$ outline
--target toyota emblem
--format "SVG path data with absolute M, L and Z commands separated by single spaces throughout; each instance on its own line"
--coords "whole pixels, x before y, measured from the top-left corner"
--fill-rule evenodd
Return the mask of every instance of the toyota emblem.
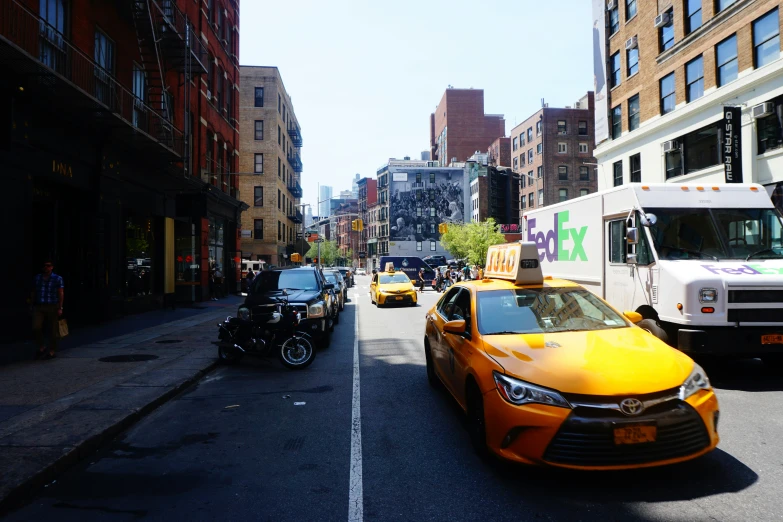
M 625 415 L 632 416 L 640 414 L 644 409 L 644 405 L 640 400 L 633 398 L 628 398 L 621 401 L 620 405 L 620 409 Z

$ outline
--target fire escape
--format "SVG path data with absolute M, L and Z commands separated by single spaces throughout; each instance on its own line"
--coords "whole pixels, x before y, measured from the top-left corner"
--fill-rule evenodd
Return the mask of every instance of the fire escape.
M 298 125 L 295 121 L 291 120 L 288 125 L 287 131 L 292 145 L 296 149 L 289 152 L 289 162 L 297 175 L 288 186 L 290 193 L 296 198 L 301 198 L 303 194 L 299 180 L 299 176 L 302 171 L 302 164 L 299 153 L 299 149 L 302 147 L 303 141 L 300 129 Z

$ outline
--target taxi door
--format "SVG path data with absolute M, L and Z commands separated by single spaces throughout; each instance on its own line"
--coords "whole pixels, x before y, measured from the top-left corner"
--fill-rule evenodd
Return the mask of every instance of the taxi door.
M 377 291 L 378 283 L 378 273 L 374 274 L 370 284 L 370 291 L 369 289 L 370 294 L 371 302 L 376 301 L 377 303 L 376 289 Z
M 445 384 L 450 390 L 449 377 L 451 371 L 448 356 L 444 344 L 445 342 L 444 337 L 443 326 L 450 316 L 452 307 L 460 289 L 454 288 L 445 293 L 434 311 L 427 316 L 428 326 L 432 335 L 429 335 L 431 355 L 437 373 Z
M 466 288 L 454 288 L 459 291 L 453 302 L 448 319 L 450 321 L 463 319 L 466 325 L 464 335 L 446 333 L 442 335 L 442 347 L 448 366 L 448 372 L 444 376 L 450 380 L 449 386 L 454 396 L 461 405 L 465 406 L 465 385 L 467 374 L 467 370 L 470 366 L 472 357 L 475 352 L 475 343 L 479 341 L 473 334 L 473 316 L 471 308 L 472 301 L 471 292 Z

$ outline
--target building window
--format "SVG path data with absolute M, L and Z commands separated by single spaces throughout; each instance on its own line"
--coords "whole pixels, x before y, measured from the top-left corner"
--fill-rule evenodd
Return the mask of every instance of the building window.
M 281 96 L 282 95 L 278 94 L 278 113 L 281 114 L 282 114 L 282 105 Z
M 262 186 L 258 186 L 254 187 L 254 206 L 258 207 L 262 207 L 264 206 L 263 201 L 263 197 L 264 187 Z
M 542 154 L 543 149 L 543 145 L 542 143 L 538 143 L 536 147 L 536 151 L 538 155 Z
M 613 164 L 613 168 L 614 186 L 619 186 L 623 184 L 622 161 L 618 161 Z
M 259 141 L 264 139 L 264 121 L 262 120 L 255 120 L 255 140 Z
M 279 188 L 277 191 L 277 206 L 280 211 L 281 207 L 281 203 L 282 199 L 281 196 L 281 192 Z
M 581 142 L 583 143 L 579 143 L 578 146 L 579 153 L 588 153 L 588 145 L 589 144 Z
M 416 251 L 422 251 L 422 242 L 420 241 L 416 241 Z
M 416 216 L 418 217 L 422 217 L 422 211 L 421 207 L 416 207 Z
M 620 53 L 619 51 L 610 56 L 610 69 L 611 73 L 610 80 L 610 88 L 613 88 L 621 84 L 621 62 Z
M 771 100 L 775 105 L 775 110 L 773 114 L 756 120 L 757 127 L 758 147 L 758 154 L 762 154 L 767 151 L 777 149 L 783 147 L 783 129 L 781 126 L 781 120 L 779 115 L 783 114 L 783 97 Z
M 630 156 L 630 183 L 636 183 L 641 182 L 641 170 L 640 153 Z
M 626 21 L 632 19 L 637 13 L 637 0 L 626 0 Z
M 430 217 L 435 217 L 436 215 L 436 211 L 435 207 L 430 207 Z
M 588 135 L 588 122 L 584 120 L 580 120 L 578 123 L 578 134 L 581 135 Z
M 264 220 L 262 219 L 254 219 L 254 230 L 253 235 L 254 239 L 259 240 L 263 240 L 264 238 L 263 228 Z
M 670 48 L 674 45 L 674 40 L 673 9 L 668 9 L 665 13 L 668 19 L 667 23 L 659 29 L 659 39 L 660 53 Z
M 533 140 L 533 131 L 532 127 L 531 127 L 527 129 L 527 141 L 529 142 Z
M 534 153 L 533 149 L 529 149 L 528 152 L 528 163 L 533 163 Z
M 639 51 L 638 47 L 627 50 L 627 65 L 628 69 L 627 72 L 627 76 L 630 77 L 634 75 L 638 72 L 639 68 Z
M 583 188 L 581 189 L 580 190 L 580 197 L 585 196 L 589 194 L 589 189 Z
M 738 0 L 716 0 L 715 12 L 716 14 L 721 11 L 725 9 L 736 2 Z
M 661 115 L 667 114 L 675 109 L 675 77 L 674 72 L 660 79 L 660 98 L 661 102 L 660 109 Z
M 432 223 L 430 225 L 430 233 L 435 233 L 435 225 L 436 224 Z
M 536 122 L 536 134 L 539 135 L 541 134 L 542 127 L 542 123 L 540 120 Z
M 524 145 L 525 143 L 525 135 L 523 131 L 519 136 L 519 143 L 520 147 Z
M 526 200 L 524 196 L 521 199 L 520 203 L 521 209 L 525 209 L 526 207 Z
M 429 178 L 430 183 L 433 184 L 435 183 L 436 177 L 435 173 L 430 173 Z
M 628 101 L 628 127 L 629 131 L 635 130 L 639 127 L 640 123 L 640 101 L 639 94 L 632 96 Z
M 738 75 L 737 48 L 737 37 L 736 34 L 717 44 L 716 49 L 717 83 L 719 87 L 724 85 L 736 79 Z
M 519 157 L 519 162 L 521 166 L 524 166 L 525 164 L 525 155 L 523 154 L 522 153 Z
M 580 166 L 579 169 L 579 180 L 582 181 L 589 181 L 589 167 L 587 166 Z
M 116 95 L 110 81 L 111 77 L 114 73 L 115 49 L 115 44 L 106 34 L 96 29 L 94 41 L 94 59 L 97 65 L 94 72 L 95 80 L 95 97 L 105 104 L 113 104 L 115 100 L 111 99 Z
M 518 138 L 516 137 L 514 137 L 512 141 L 512 150 L 515 151 L 517 150 L 518 146 Z
M 278 220 L 278 241 L 282 240 L 282 225 L 281 221 Z
M 516 156 L 513 160 L 513 168 L 516 169 L 517 169 L 519 164 L 518 163 L 518 159 Z
M 430 244 L 430 251 L 436 251 L 436 241 L 432 241 L 431 239 Z
M 563 153 L 567 153 L 567 143 L 563 142 L 558 142 L 558 153 L 565 154 Z
M 689 102 L 693 101 L 704 95 L 704 90 L 703 57 L 699 56 L 699 57 L 687 63 L 685 67 L 686 75 L 686 101 Z
M 619 29 L 619 9 L 616 4 L 613 9 L 611 9 L 609 14 L 610 26 L 610 35 L 615 34 Z
M 568 170 L 567 166 L 558 166 L 558 180 L 561 181 L 567 181 L 568 179 Z
M 255 91 L 254 104 L 255 107 L 264 107 L 264 88 L 262 87 L 255 87 Z
M 528 195 L 528 207 L 530 208 L 534 208 L 534 199 L 535 195 L 534 192 L 530 192 Z
M 721 160 L 719 136 L 719 124 L 715 123 L 699 129 L 677 139 L 680 148 L 666 153 L 666 179 L 694 172 L 720 164 Z
M 282 139 L 281 128 L 278 124 L 277 131 L 277 137 L 278 145 L 282 146 Z
M 567 124 L 566 120 L 557 120 L 557 133 L 560 135 L 566 135 L 567 133 Z
M 702 0 L 685 0 L 685 33 L 688 34 L 696 30 L 702 26 Z
M 543 189 L 539 189 L 538 192 L 538 205 L 541 206 L 543 205 L 544 201 L 544 191 Z
M 559 191 L 559 202 L 563 202 L 568 200 L 568 190 L 565 188 L 560 188 Z
M 612 135 L 612 139 L 617 139 L 621 137 L 622 131 L 622 108 L 620 104 L 612 109 L 611 115 Z
M 780 53 L 778 10 L 777 8 L 753 22 L 754 67 L 758 68 L 764 66 L 779 58 Z
M 254 174 L 263 174 L 264 161 L 263 163 L 264 153 L 258 153 L 254 155 Z
M 538 166 L 537 169 L 537 176 L 538 178 L 542 178 L 543 176 L 543 166 Z

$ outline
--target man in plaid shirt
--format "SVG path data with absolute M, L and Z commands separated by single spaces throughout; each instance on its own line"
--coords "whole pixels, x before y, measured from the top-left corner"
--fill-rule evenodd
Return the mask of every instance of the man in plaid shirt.
M 31 296 L 31 300 L 34 306 L 33 315 L 33 328 L 36 340 L 39 347 L 37 357 L 54 358 L 56 354 L 57 343 L 59 338 L 59 328 L 58 321 L 63 312 L 64 284 L 62 277 L 53 272 L 53 265 L 52 261 L 46 261 L 43 266 L 43 272 L 35 276 Z M 49 329 L 50 337 L 50 349 L 48 355 L 45 355 L 46 347 L 44 341 L 44 328 Z

